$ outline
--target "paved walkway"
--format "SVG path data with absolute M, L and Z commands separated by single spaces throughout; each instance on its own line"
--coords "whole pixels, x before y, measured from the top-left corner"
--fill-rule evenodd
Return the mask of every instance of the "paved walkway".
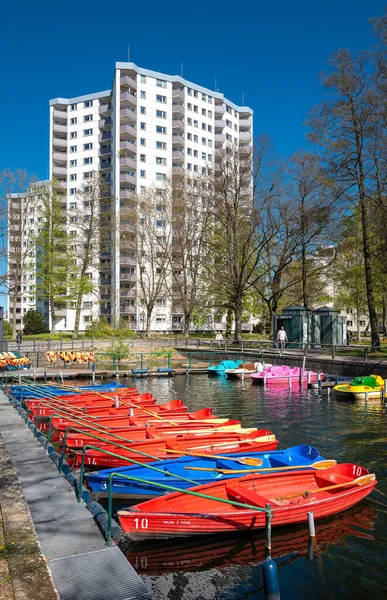
M 53 580 L 61 600 L 140 600 L 151 597 L 144 584 L 117 546 L 108 547 L 105 542 L 91 514 L 84 503 L 77 504 L 74 490 L 63 476 L 59 474 L 54 464 L 2 392 L 0 392 L 0 430 L 15 469 L 30 511 L 42 551 L 52 575 Z

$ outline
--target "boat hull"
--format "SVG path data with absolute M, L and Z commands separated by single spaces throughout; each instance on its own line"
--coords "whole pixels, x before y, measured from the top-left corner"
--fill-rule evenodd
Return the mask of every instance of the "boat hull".
M 270 505 L 272 513 L 272 526 L 289 525 L 307 522 L 309 511 L 313 511 L 315 519 L 324 518 L 343 511 L 361 501 L 373 490 L 376 484 L 375 477 L 370 475 L 367 470 L 357 465 L 338 465 L 318 472 L 310 470 L 290 473 L 275 473 L 268 476 L 253 475 L 240 479 L 190 488 L 192 492 L 210 495 L 213 499 L 198 498 L 177 492 L 140 504 L 126 510 L 118 511 L 119 520 L 124 531 L 130 538 L 136 540 L 152 538 L 181 537 L 244 531 L 264 528 L 266 520 L 265 512 L 249 508 L 237 508 L 229 500 L 253 504 L 258 508 L 263 509 Z M 343 477 L 339 474 L 353 469 L 355 473 L 369 474 L 370 482 L 363 485 L 356 485 L 350 477 L 349 487 L 317 492 L 317 490 L 341 480 L 347 481 L 348 477 Z M 299 489 L 294 498 L 289 492 Z M 304 498 L 304 490 L 308 490 L 308 494 Z M 219 497 L 226 502 L 218 502 Z

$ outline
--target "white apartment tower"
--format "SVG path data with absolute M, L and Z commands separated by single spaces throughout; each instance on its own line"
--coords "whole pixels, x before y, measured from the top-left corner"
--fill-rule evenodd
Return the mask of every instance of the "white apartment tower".
M 95 268 L 91 274 L 99 290 L 99 298 L 92 296 L 85 298 L 85 309 L 82 314 L 80 328 L 84 330 L 90 320 L 102 315 L 112 322 L 124 317 L 132 328 L 141 329 L 142 314 L 137 298 L 136 226 L 131 220 L 131 197 L 133 193 L 141 194 L 148 186 L 162 187 L 164 179 L 176 170 L 185 169 L 189 172 L 204 174 L 214 160 L 217 152 L 229 143 L 247 149 L 252 146 L 253 113 L 250 108 L 235 105 L 221 94 L 187 81 L 179 76 L 172 76 L 140 68 L 133 63 L 116 63 L 112 89 L 73 98 L 57 98 L 50 101 L 50 178 L 59 179 L 66 188 L 69 232 L 76 238 L 76 226 L 72 227 L 72 215 L 76 216 L 79 190 L 95 170 L 103 175 L 110 190 L 101 206 L 101 228 L 99 269 Z M 167 330 L 179 321 L 172 313 L 172 302 L 163 303 L 153 316 L 152 330 Z M 58 330 L 72 330 L 75 312 L 70 308 L 63 312 L 57 326 Z

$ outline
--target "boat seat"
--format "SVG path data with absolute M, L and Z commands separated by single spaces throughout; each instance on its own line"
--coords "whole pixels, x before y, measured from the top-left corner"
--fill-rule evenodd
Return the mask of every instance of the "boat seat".
M 240 485 L 227 482 L 225 485 L 226 492 L 230 498 L 239 502 L 245 503 L 262 508 L 266 508 L 266 504 L 270 503 L 272 505 L 278 505 L 278 503 L 262 496 L 259 494 Z

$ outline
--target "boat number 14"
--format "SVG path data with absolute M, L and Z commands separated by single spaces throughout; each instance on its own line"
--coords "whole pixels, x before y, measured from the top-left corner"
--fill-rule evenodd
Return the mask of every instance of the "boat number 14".
M 139 528 L 143 529 L 147 529 L 148 527 L 148 519 L 146 518 L 138 519 L 140 518 L 135 518 L 134 521 L 136 529 L 140 529 Z
M 353 475 L 360 476 L 362 472 L 362 467 L 355 465 L 353 465 Z

